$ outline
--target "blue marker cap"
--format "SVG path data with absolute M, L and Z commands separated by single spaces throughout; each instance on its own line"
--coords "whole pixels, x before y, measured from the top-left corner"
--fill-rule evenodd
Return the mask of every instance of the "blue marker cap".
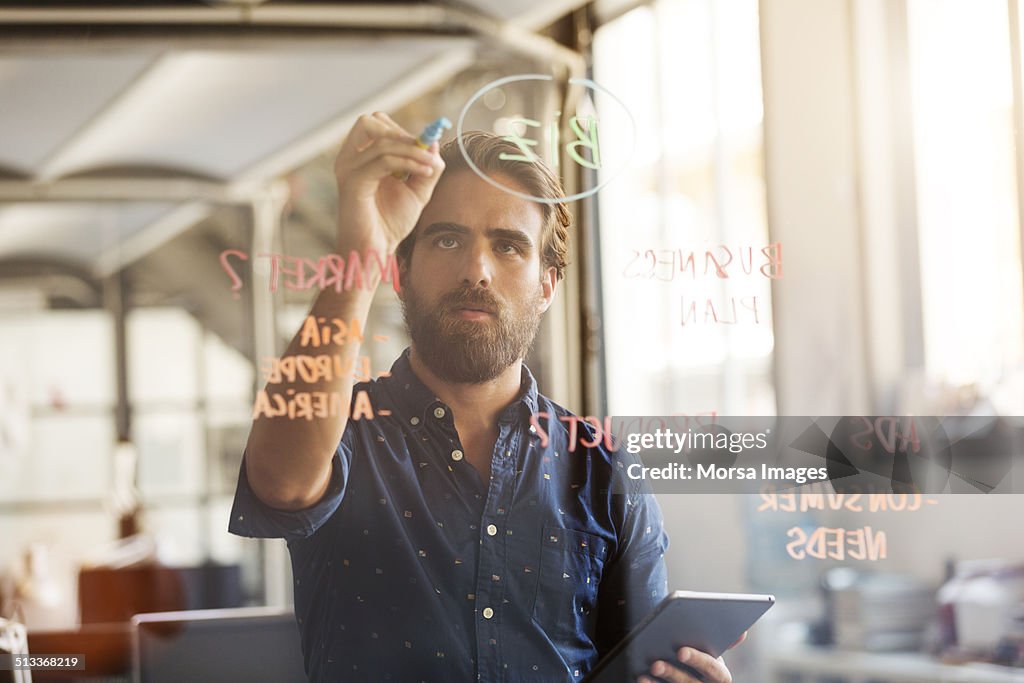
M 443 131 L 452 127 L 452 122 L 445 117 L 440 117 L 428 125 L 423 131 L 419 137 L 419 141 L 424 145 L 428 146 L 439 140 L 443 134 Z

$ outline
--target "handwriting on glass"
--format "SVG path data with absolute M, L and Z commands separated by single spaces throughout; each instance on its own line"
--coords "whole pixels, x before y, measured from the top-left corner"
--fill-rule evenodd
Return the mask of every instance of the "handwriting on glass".
M 315 317 L 310 315 L 305 320 L 299 334 L 300 347 L 309 351 L 280 357 L 262 357 L 260 370 L 268 386 L 256 393 L 252 419 L 271 418 L 303 419 L 307 420 L 344 417 L 352 419 L 374 419 L 375 413 L 366 390 L 360 390 L 353 396 L 327 391 L 310 390 L 316 383 L 348 376 L 359 382 L 371 381 L 373 376 L 370 358 L 364 355 L 354 357 L 342 353 L 345 344 L 362 344 L 364 337 L 359 320 L 353 319 L 347 322 L 338 318 Z M 378 408 L 376 415 L 389 415 L 390 411 Z M 373 336 L 373 341 L 387 341 L 387 337 Z M 388 372 L 379 372 L 376 377 L 388 376 Z M 297 382 L 302 383 L 298 388 L 291 386 Z
M 569 119 L 570 127 L 576 138 L 565 145 L 566 153 L 576 164 L 595 171 L 601 168 L 601 161 L 598 138 L 598 122 L 596 117 L 588 115 L 583 117 L 573 116 Z M 503 160 L 528 162 L 533 163 L 538 162 L 538 157 L 532 148 L 538 145 L 538 141 L 526 136 L 528 127 L 542 128 L 543 124 L 537 120 L 522 117 L 512 119 L 510 125 L 511 133 L 502 138 L 518 146 L 521 154 L 500 153 L 499 158 Z M 558 149 L 560 145 L 560 136 L 557 120 L 552 120 L 545 131 L 549 148 L 548 157 L 557 169 L 559 162 Z M 589 158 L 584 157 L 580 152 L 580 148 L 589 151 Z M 516 130 L 517 123 L 521 126 L 522 134 Z M 560 112 L 555 112 L 556 119 Z
M 382 282 L 391 283 L 395 291 L 400 291 L 399 267 L 394 253 L 382 254 L 376 250 L 368 250 L 361 255 L 353 249 L 347 259 L 338 254 L 332 253 L 313 258 L 275 253 L 257 254 L 256 258 L 269 260 L 270 268 L 268 287 L 271 293 L 276 293 L 282 286 L 289 290 L 322 290 L 333 289 L 337 292 L 376 287 L 376 277 L 380 277 Z M 246 252 L 238 249 L 227 249 L 220 254 L 220 264 L 232 281 L 232 290 L 237 300 L 243 285 L 242 280 L 232 265 L 231 257 L 244 262 L 250 258 Z
M 811 510 L 845 510 L 858 513 L 893 512 L 909 513 L 918 512 L 929 506 L 938 504 L 938 500 L 924 497 L 920 494 L 894 493 L 778 493 L 769 487 L 760 492 L 761 503 L 756 512 L 805 512 Z M 810 529 L 795 525 L 785 533 L 790 540 L 786 545 L 787 554 L 795 560 L 820 559 L 875 561 L 888 558 L 888 545 L 885 531 L 866 526 L 854 529 L 820 526 Z

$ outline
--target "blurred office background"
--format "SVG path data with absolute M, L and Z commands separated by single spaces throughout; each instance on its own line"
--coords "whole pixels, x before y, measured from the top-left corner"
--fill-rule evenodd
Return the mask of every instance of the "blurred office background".
M 1024 191 L 1024 87 L 1018 0 L 537 0 L 361 4 L 181 1 L 5 4 L 0 10 L 0 572 L 0 617 L 22 616 L 36 646 L 95 653 L 88 673 L 120 681 L 127 673 L 132 614 L 264 606 L 286 614 L 292 595 L 284 543 L 238 539 L 225 532 L 230 503 L 265 359 L 280 353 L 303 319 L 314 291 L 269 290 L 269 252 L 316 259 L 334 247 L 334 153 L 358 114 L 385 109 L 413 133 L 441 114 L 454 120 L 476 93 L 464 127 L 523 134 L 522 119 L 537 120 L 538 148 L 575 194 L 572 265 L 528 361 L 547 395 L 583 415 L 995 415 L 992 438 L 1019 445 L 1024 411 Z M 667 556 L 672 589 L 773 592 L 780 602 L 729 660 L 737 680 L 782 683 L 1023 680 L 1024 666 L 1024 498 L 1001 494 L 934 496 L 939 503 L 911 511 L 771 511 L 755 496 L 659 496 L 673 543 Z M 788 529 L 818 527 L 884 530 L 888 553 L 878 561 L 794 558 L 786 551 Z M 387 369 L 406 344 L 398 301 L 385 285 L 371 315 L 365 348 L 374 373 Z M 577 164 L 565 150 L 573 115 L 597 117 L 602 168 Z M 550 76 L 488 88 L 498 79 L 519 74 Z M 565 85 L 591 77 L 601 89 Z

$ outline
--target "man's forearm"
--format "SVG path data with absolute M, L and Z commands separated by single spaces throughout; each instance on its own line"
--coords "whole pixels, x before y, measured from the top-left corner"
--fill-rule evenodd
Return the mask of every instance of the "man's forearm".
M 340 415 L 297 419 L 259 415 L 254 419 L 246 449 L 246 467 L 250 485 L 258 497 L 273 508 L 300 509 L 312 505 L 324 494 L 329 480 L 331 461 L 346 426 L 355 374 L 346 370 L 356 368 L 361 344 L 350 335 L 332 335 L 327 339 L 317 338 L 316 354 L 333 356 L 331 367 L 346 369 L 341 372 L 316 372 L 314 382 L 304 380 L 301 373 L 296 373 L 292 382 L 267 382 L 265 389 L 267 400 L 288 400 L 290 392 L 322 392 L 341 404 Z M 355 320 L 364 330 L 376 286 L 339 292 L 324 290 L 316 299 L 309 314 L 316 320 L 339 319 L 349 326 Z M 300 329 L 282 356 L 282 360 L 310 354 L 307 340 Z
M 338 252 L 342 254 L 376 252 L 385 256 L 412 232 L 444 168 L 435 143 L 429 150 L 422 149 L 411 135 L 382 112 L 360 116 L 342 145 L 334 164 L 338 185 Z M 288 397 L 288 390 L 330 396 L 335 406 L 340 398 L 340 410 L 326 410 L 327 417 L 294 419 L 264 417 L 256 410 L 245 456 L 249 483 L 257 497 L 273 507 L 298 510 L 318 502 L 328 487 L 332 457 L 344 432 L 351 409 L 353 378 L 351 371 L 314 373 L 315 382 L 304 381 L 298 374 L 287 383 L 269 382 L 266 398 L 279 404 Z M 355 319 L 364 330 L 374 294 L 383 273 L 364 273 L 375 281 L 365 283 L 367 287 L 338 292 L 325 289 L 317 298 L 309 314 L 315 319 L 340 320 L 347 326 Z M 317 347 L 318 355 L 332 355 L 332 368 L 354 368 L 359 355 L 360 343 L 346 336 L 336 341 L 333 335 Z M 307 352 L 300 330 L 281 359 L 297 358 Z

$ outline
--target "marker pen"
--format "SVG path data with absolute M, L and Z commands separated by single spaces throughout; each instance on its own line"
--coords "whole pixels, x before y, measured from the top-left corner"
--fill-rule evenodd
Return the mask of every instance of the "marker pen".
M 452 123 L 446 117 L 440 117 L 426 126 L 415 142 L 421 149 L 429 149 L 431 145 L 439 140 L 443 134 L 443 131 L 452 127 Z M 407 172 L 396 172 L 391 175 L 397 179 L 404 181 L 408 180 L 411 175 Z

